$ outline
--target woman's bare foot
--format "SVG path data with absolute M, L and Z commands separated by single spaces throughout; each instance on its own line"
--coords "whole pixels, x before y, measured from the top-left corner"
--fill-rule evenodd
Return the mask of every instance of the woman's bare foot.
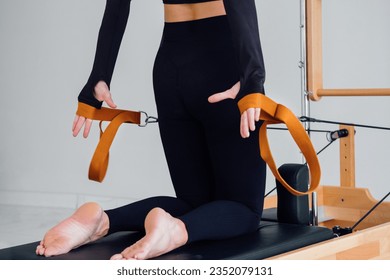
M 160 208 L 153 208 L 148 214 L 145 220 L 145 227 L 146 235 L 140 240 L 120 253 L 111 257 L 112 260 L 135 259 L 148 259 L 159 256 L 180 247 L 186 243 L 188 239 L 188 234 L 184 223 L 180 220 L 171 216 L 169 213 Z
M 107 215 L 97 203 L 91 203 L 87 203 L 78 208 L 74 214 L 51 229 L 45 234 L 44 238 L 37 247 L 36 252 L 37 255 L 43 255 L 47 257 L 66 253 L 73 249 L 89 242 L 95 241 L 107 234 L 109 227 L 109 220 Z

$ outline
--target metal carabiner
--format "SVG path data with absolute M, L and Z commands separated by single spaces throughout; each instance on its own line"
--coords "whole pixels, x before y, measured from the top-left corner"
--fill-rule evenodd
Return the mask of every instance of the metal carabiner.
M 158 122 L 158 118 L 157 117 L 149 116 L 146 112 L 142 111 L 140 111 L 140 113 L 145 115 L 145 119 L 144 123 L 141 123 L 137 126 L 141 127 L 145 127 L 149 124 L 152 123 L 156 123 Z

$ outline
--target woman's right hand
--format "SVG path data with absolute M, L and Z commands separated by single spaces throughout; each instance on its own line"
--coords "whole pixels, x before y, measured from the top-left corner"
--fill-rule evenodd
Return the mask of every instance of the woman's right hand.
M 105 102 L 110 108 L 115 108 L 117 107 L 115 103 L 113 102 L 112 98 L 111 93 L 106 82 L 102 81 L 99 81 L 96 85 L 94 89 L 94 95 L 97 100 Z M 73 123 L 72 130 L 74 138 L 75 137 L 79 134 L 80 130 L 84 127 L 83 136 L 85 138 L 87 138 L 91 129 L 92 121 L 91 119 L 86 119 L 86 118 L 82 116 L 76 115 L 74 120 Z
M 254 131 L 256 129 L 255 122 L 259 121 L 260 117 L 260 112 L 261 112 L 260 108 L 249 108 L 241 114 L 240 127 L 240 133 L 243 138 L 248 138 L 250 135 L 250 131 Z M 209 103 L 214 103 L 219 102 L 226 99 L 235 99 L 240 89 L 240 82 L 237 82 L 233 87 L 223 92 L 221 92 L 211 95 L 208 99 Z

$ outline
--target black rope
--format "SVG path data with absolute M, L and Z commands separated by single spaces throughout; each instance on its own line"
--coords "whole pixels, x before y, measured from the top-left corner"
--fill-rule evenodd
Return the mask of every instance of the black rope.
M 328 133 L 332 132 L 333 131 L 326 130 L 310 129 L 305 130 L 308 132 Z M 267 129 L 272 130 L 281 130 L 285 131 L 289 129 L 288 128 L 276 127 L 267 127 Z
M 342 125 L 351 126 L 367 128 L 374 129 L 386 130 L 390 130 L 390 127 L 385 127 L 368 125 L 352 123 L 341 122 L 335 121 L 331 121 L 318 119 L 305 116 L 303 116 L 299 118 L 301 122 L 313 122 L 324 123 Z
M 331 141 L 326 145 L 318 152 L 317 151 L 317 155 L 318 155 L 327 148 L 334 142 L 336 141 L 333 141 L 335 140 Z
M 267 193 L 264 197 L 265 198 L 271 194 L 275 189 L 276 191 L 276 187 L 275 187 Z
M 351 229 L 352 230 L 356 228 L 362 221 L 382 203 L 390 194 L 390 192 L 386 195 L 377 203 L 362 217 L 359 221 L 355 223 Z

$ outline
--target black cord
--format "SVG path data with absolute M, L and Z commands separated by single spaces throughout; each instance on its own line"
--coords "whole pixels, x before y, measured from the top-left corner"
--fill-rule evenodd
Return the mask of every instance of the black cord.
M 274 187 L 272 190 L 267 193 L 264 197 L 265 198 L 270 195 L 273 191 L 275 191 L 277 187 Z
M 325 130 L 320 130 L 308 129 L 305 131 L 310 132 L 326 133 L 329 133 L 333 131 Z M 267 129 L 272 130 L 281 130 L 285 131 L 289 129 L 287 128 L 271 127 L 267 127 Z
M 366 217 L 370 214 L 390 195 L 390 191 L 388 194 L 384 196 L 381 200 L 372 207 L 361 219 L 352 226 L 351 230 L 352 230 L 358 226 Z
M 386 127 L 367 125 L 359 124 L 342 122 L 330 121 L 318 119 L 313 118 L 305 116 L 303 116 L 299 118 L 301 122 L 315 122 L 333 124 L 342 125 L 360 127 L 374 129 L 386 130 L 390 130 L 390 127 Z

